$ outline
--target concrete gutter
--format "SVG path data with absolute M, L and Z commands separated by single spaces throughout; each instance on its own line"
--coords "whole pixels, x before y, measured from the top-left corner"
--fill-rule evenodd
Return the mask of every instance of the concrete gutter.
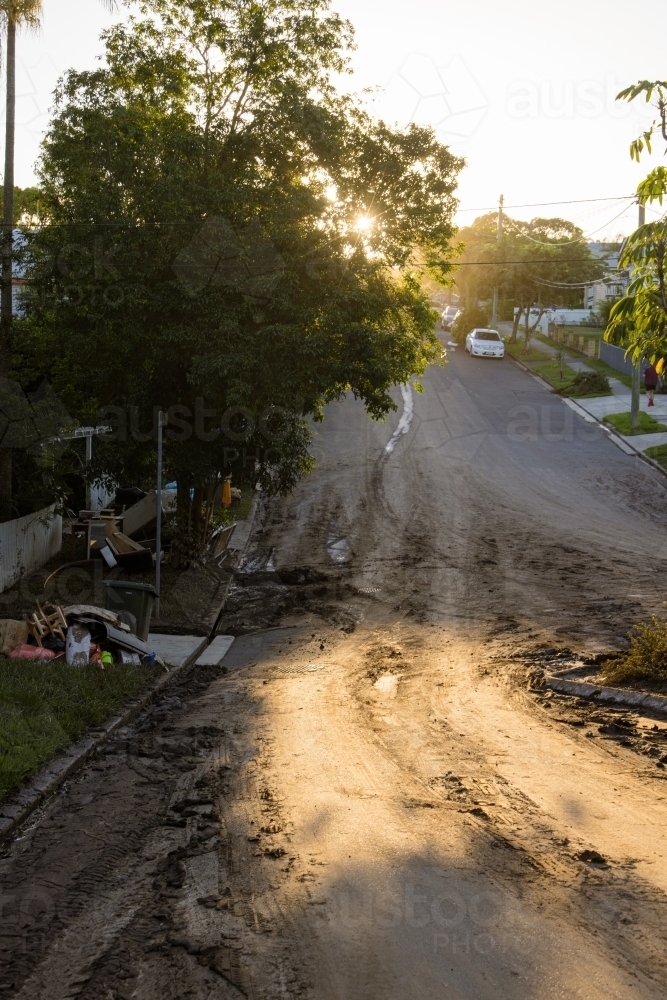
M 658 471 L 662 475 L 667 477 L 667 470 L 656 461 L 637 448 L 635 448 L 627 438 L 616 433 L 611 427 L 600 420 L 569 397 L 562 397 L 564 402 L 588 422 L 593 422 L 597 423 L 618 448 L 625 453 L 631 455 L 638 457 Z
M 240 567 L 251 537 L 257 512 L 259 506 L 260 492 L 255 493 L 246 522 L 246 531 L 241 546 L 232 548 L 236 553 L 236 562 L 234 569 L 225 586 L 219 601 L 208 614 L 206 621 L 213 621 L 209 627 L 208 638 L 209 643 L 215 639 L 220 622 L 234 577 L 234 572 Z
M 640 710 L 648 711 L 667 717 L 667 697 L 656 695 L 650 695 L 591 684 L 587 682 L 570 679 L 563 675 L 572 671 L 565 671 L 552 674 L 546 676 L 544 681 L 547 687 L 558 692 L 573 695 L 578 697 Z

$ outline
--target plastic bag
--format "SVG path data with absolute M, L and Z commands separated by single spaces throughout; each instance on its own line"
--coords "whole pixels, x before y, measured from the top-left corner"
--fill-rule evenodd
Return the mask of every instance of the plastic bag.
M 88 664 L 90 658 L 91 648 L 91 638 L 90 631 L 82 624 L 76 623 L 69 626 L 67 631 L 66 650 L 66 661 L 68 665 L 79 666 L 84 666 Z
M 36 660 L 52 660 L 57 658 L 56 652 L 47 648 L 34 646 L 27 644 L 22 644 L 13 649 L 9 654 L 9 658 L 15 659 Z

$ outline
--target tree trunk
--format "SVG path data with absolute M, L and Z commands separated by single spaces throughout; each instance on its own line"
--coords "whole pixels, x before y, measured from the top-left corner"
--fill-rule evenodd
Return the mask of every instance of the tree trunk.
M 203 516 L 204 491 L 201 485 L 194 487 L 194 494 L 192 502 L 192 540 L 197 549 L 201 546 L 202 542 L 204 517 Z
M 522 309 L 520 306 L 518 310 L 515 314 L 513 323 L 513 327 L 509 342 L 512 343 L 517 343 L 518 330 L 521 317 L 522 313 Z
M 10 16 L 7 21 L 6 66 L 6 126 L 3 204 L 2 257 L 0 285 L 0 378 L 11 379 L 13 342 L 12 333 L 12 253 L 13 231 L 14 161 L 15 127 L 15 58 L 16 24 Z M 0 447 L 0 521 L 12 518 L 12 454 L 10 449 Z
M 540 322 L 542 317 L 546 311 L 546 308 L 540 308 L 539 314 L 537 319 L 530 329 L 531 335 L 535 331 L 537 327 Z
M 530 305 L 527 305 L 525 311 L 525 330 L 524 335 L 525 343 L 524 350 L 527 352 L 529 348 L 530 334 Z

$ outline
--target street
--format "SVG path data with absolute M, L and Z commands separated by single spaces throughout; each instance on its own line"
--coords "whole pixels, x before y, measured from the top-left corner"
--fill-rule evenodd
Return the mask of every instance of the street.
M 667 769 L 600 734 L 595 713 L 577 721 L 563 699 L 553 704 L 530 688 L 523 653 L 548 646 L 589 655 L 622 645 L 633 622 L 663 611 L 667 480 L 644 462 L 619 450 L 596 424 L 586 422 L 509 360 L 471 359 L 459 348 L 423 378 L 424 391 L 396 390 L 397 411 L 383 424 L 371 422 L 352 397 L 330 406 L 313 445 L 318 465 L 290 497 L 265 503 L 222 626 L 238 634 L 222 670 L 195 669 L 101 753 L 44 809 L 0 861 L 2 995 L 23 1000 L 151 1000 L 308 997 L 314 1000 L 490 1000 L 494 998 L 602 1000 L 663 997 L 667 971 Z

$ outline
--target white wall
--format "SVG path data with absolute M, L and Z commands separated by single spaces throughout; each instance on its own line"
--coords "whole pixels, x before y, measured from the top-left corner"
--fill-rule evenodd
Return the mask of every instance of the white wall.
M 0 523 L 0 593 L 13 585 L 23 574 L 28 573 L 42 566 L 60 550 L 62 543 L 62 517 L 55 513 L 55 504 L 38 512 L 8 522 Z

